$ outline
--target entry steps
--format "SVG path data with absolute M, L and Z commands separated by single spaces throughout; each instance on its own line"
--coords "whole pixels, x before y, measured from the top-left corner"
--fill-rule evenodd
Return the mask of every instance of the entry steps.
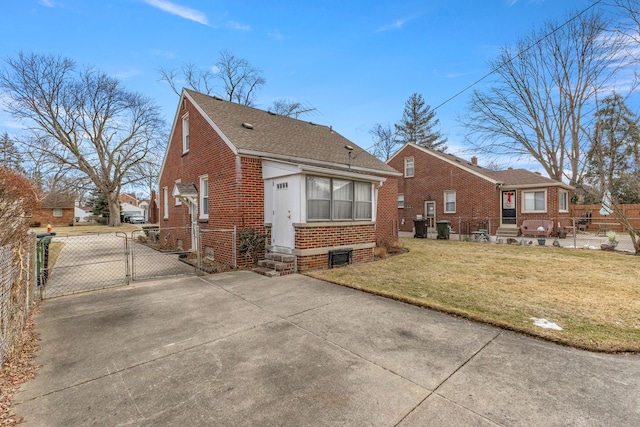
M 265 259 L 258 261 L 258 267 L 253 268 L 252 271 L 268 277 L 276 277 L 288 274 L 292 274 L 295 273 L 295 257 L 294 255 L 271 252 L 266 254 Z

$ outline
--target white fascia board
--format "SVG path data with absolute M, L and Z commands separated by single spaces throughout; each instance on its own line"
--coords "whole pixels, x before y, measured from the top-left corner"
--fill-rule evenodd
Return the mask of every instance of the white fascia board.
M 386 162 L 388 165 L 390 161 L 400 154 L 403 149 L 407 146 L 411 144 L 409 143 L 405 143 L 402 147 L 395 152 Z
M 299 174 L 302 172 L 300 168 L 297 164 L 286 162 L 281 162 L 263 159 L 262 162 L 262 179 L 269 179 Z
M 187 92 L 183 91 L 184 96 L 189 99 L 199 113 L 216 132 L 222 139 L 234 154 L 234 155 L 238 155 L 238 149 L 220 129 L 214 122 L 204 111 L 193 99 Z
M 550 187 L 558 187 L 567 190 L 574 190 L 575 188 L 567 184 L 559 182 L 554 182 L 550 183 L 538 183 L 532 184 L 510 185 L 502 185 L 501 189 L 509 190 L 522 189 L 542 189 Z
M 344 169 L 345 165 L 336 163 L 296 157 L 276 154 L 265 152 L 261 152 L 250 150 L 239 149 L 238 154 L 261 158 L 264 160 L 283 161 L 283 163 L 298 164 L 301 168 L 312 167 L 299 163 L 311 162 L 326 166 L 330 168 L 337 168 L 336 170 L 330 169 L 325 170 L 333 170 L 335 174 L 346 174 L 351 173 L 348 171 L 359 171 L 378 176 L 402 176 L 402 173 L 395 171 L 383 171 L 367 168 L 353 166 L 349 169 Z
M 174 114 L 174 119 L 173 123 L 169 137 L 168 143 L 166 147 L 159 175 L 158 176 L 158 184 L 159 184 L 163 175 L 164 169 L 166 162 L 171 143 L 178 119 L 180 110 L 180 107 L 182 104 L 185 92 L 183 91 L 178 102 L 175 115 Z M 158 188 L 158 194 L 160 194 L 160 188 Z
M 325 176 L 330 176 L 340 178 L 352 178 L 367 181 L 373 182 L 377 182 L 381 183 L 386 181 L 385 177 L 377 175 L 371 175 L 351 172 L 345 171 L 339 171 L 332 169 L 317 167 L 306 165 L 299 165 L 300 169 L 305 172 L 311 172 L 321 174 Z
M 410 144 L 415 148 L 427 154 L 437 158 L 463 170 L 467 172 L 483 179 L 495 185 L 500 184 L 501 182 L 479 172 L 467 167 L 464 165 L 439 154 L 439 153 L 414 144 Z

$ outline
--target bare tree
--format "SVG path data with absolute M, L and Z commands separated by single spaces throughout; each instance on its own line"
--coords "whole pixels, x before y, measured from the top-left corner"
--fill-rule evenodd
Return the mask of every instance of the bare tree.
M 299 118 L 299 116 L 309 114 L 315 112 L 316 108 L 308 104 L 304 104 L 300 102 L 290 100 L 280 99 L 276 99 L 273 103 L 270 109 L 271 112 L 284 116 L 294 118 Z
M 224 85 L 224 89 L 228 100 L 234 102 L 244 105 L 250 106 L 254 105 L 254 101 L 255 91 L 266 84 L 266 80 L 262 76 L 262 72 L 258 69 L 250 65 L 246 59 L 239 58 L 235 56 L 227 50 L 223 50 L 220 54 L 219 58 L 216 64 L 219 73 Z
M 203 70 L 199 69 L 192 63 L 187 63 L 182 68 L 182 76 L 186 85 L 194 90 L 204 94 L 211 95 L 215 86 L 215 80 L 218 78 L 213 69 Z M 178 85 L 180 81 L 180 76 L 175 69 L 168 69 L 161 67 L 159 70 L 161 76 L 160 80 L 168 83 L 173 91 L 179 96 L 181 92 L 181 87 Z
M 386 161 L 394 154 L 399 143 L 396 133 L 388 122 L 385 127 L 377 122 L 369 132 L 374 141 L 373 150 L 373 154 L 382 161 Z
M 589 10 L 572 17 L 560 25 L 550 22 L 538 31 L 534 31 L 511 48 L 503 48 L 497 58 L 489 63 L 496 76 L 487 91 L 473 91 L 468 114 L 462 120 L 469 132 L 468 139 L 477 149 L 487 153 L 534 157 L 551 178 L 561 181 L 566 177 L 571 185 L 579 182 L 584 172 L 586 152 L 589 148 L 589 130 L 595 110 L 594 101 L 598 93 L 604 93 L 610 90 L 620 72 L 630 65 L 625 59 L 628 44 L 620 34 L 606 30 L 607 24 L 599 13 Z
M 222 86 L 222 92 L 218 95 L 230 101 L 245 105 L 253 106 L 255 98 L 255 92 L 267 83 L 262 74 L 261 70 L 252 66 L 246 59 L 238 58 L 227 50 L 223 50 L 220 54 L 214 67 L 207 70 L 198 69 L 193 63 L 184 64 L 180 72 L 174 69 L 159 68 L 160 80 L 167 82 L 175 93 L 180 95 L 182 85 L 208 95 L 213 95 L 217 82 Z
M 0 73 L 0 88 L 7 97 L 6 110 L 14 117 L 23 121 L 32 134 L 34 143 L 27 145 L 30 150 L 39 152 L 56 164 L 85 176 L 108 197 L 110 214 L 109 226 L 120 225 L 119 195 L 121 187 L 138 178 L 131 174 L 135 166 L 143 161 L 160 136 L 164 125 L 160 117 L 159 108 L 147 98 L 124 89 L 117 80 L 91 68 L 81 69 L 70 59 L 58 56 L 20 53 L 16 58 L 6 58 L 7 70 Z

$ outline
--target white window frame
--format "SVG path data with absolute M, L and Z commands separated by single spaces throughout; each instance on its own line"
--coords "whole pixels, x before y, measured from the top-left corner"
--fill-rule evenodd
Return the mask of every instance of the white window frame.
M 403 209 L 405 207 L 405 203 L 404 194 L 398 194 L 398 207 L 399 209 Z
M 182 201 L 181 197 L 177 196 L 176 195 L 174 202 L 174 206 L 180 206 L 182 205 Z M 175 181 L 175 184 L 177 184 L 181 183 L 181 179 L 179 179 Z
M 169 201 L 168 203 L 169 196 L 168 187 L 163 187 L 163 195 L 162 193 L 163 201 L 163 219 L 166 219 L 165 220 L 169 218 Z
M 533 189 L 529 190 L 522 190 L 522 204 L 521 202 L 522 209 L 522 213 L 546 213 L 548 209 L 548 194 L 546 189 Z M 544 193 L 544 209 L 535 209 L 535 193 Z M 533 194 L 534 200 L 533 198 L 534 205 L 533 209 L 529 209 L 527 205 L 528 204 L 527 195 L 529 194 Z
M 199 202 L 200 208 L 200 214 L 199 218 L 203 220 L 209 220 L 209 207 L 208 203 L 209 197 L 208 174 L 203 176 L 200 176 Z
M 63 209 L 61 208 L 53 208 L 53 214 L 52 212 L 53 217 L 59 218 L 63 216 Z
M 569 192 L 565 190 L 559 190 L 558 193 L 558 206 L 559 212 L 569 212 Z
M 352 197 L 350 201 L 351 203 L 351 218 L 335 218 L 334 207 L 334 178 L 323 176 L 309 175 L 306 178 L 306 183 L 311 178 L 318 178 L 329 181 L 329 186 L 330 190 L 329 199 L 309 199 L 308 192 L 306 192 L 305 201 L 307 204 L 307 222 L 325 222 L 362 221 L 373 221 L 374 214 L 373 209 L 374 205 L 373 200 L 374 200 L 373 187 L 372 183 L 364 181 L 357 181 L 341 178 L 335 178 L 338 181 L 347 181 L 352 183 Z M 309 218 L 309 202 L 314 200 L 328 202 L 329 204 L 329 214 L 330 218 Z M 358 200 L 357 198 L 356 183 L 369 185 L 370 190 L 369 200 Z M 357 204 L 369 204 L 371 205 L 369 218 L 357 218 Z M 346 200 L 340 200 L 343 202 Z
M 404 159 L 404 177 L 406 178 L 410 177 L 414 177 L 415 173 L 415 164 L 414 157 L 407 157 L 405 158 Z
M 189 152 L 190 144 L 190 134 L 189 119 L 189 115 L 187 112 L 186 114 L 182 116 L 182 144 L 183 154 Z
M 456 213 L 457 205 L 457 198 L 456 191 L 450 190 L 452 191 L 444 191 L 443 199 L 444 201 L 444 213 Z M 449 204 L 453 202 L 453 209 L 450 209 Z M 453 200 L 452 200 L 447 196 L 452 196 Z

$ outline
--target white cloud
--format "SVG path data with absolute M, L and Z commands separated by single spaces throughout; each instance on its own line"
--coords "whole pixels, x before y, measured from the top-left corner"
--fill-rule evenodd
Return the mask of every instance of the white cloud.
M 169 1 L 163 0 L 144 0 L 144 2 L 151 6 L 155 7 L 171 14 L 206 25 L 209 25 L 207 17 L 204 13 L 194 9 L 176 4 Z
M 268 37 L 274 40 L 281 41 L 285 39 L 284 35 L 283 35 L 277 30 L 276 30 L 268 33 L 267 32 Z
M 169 59 L 172 59 L 176 57 L 176 53 L 173 51 L 156 50 L 158 49 L 152 51 L 152 54 L 156 56 L 161 56 L 165 57 Z
M 248 31 L 251 29 L 250 26 L 238 23 L 234 21 L 229 21 L 227 24 L 227 26 L 233 29 L 238 30 L 244 31 Z
M 406 24 L 407 20 L 401 19 L 397 19 L 392 23 L 378 28 L 377 31 L 380 32 L 384 31 L 400 29 Z
M 131 70 L 126 70 L 115 73 L 114 77 L 116 77 L 119 79 L 126 79 L 131 77 L 136 76 L 141 74 L 141 71 L 138 69 L 129 69 Z
M 40 0 L 39 3 L 43 6 L 51 8 L 55 7 L 55 6 L 52 0 Z

